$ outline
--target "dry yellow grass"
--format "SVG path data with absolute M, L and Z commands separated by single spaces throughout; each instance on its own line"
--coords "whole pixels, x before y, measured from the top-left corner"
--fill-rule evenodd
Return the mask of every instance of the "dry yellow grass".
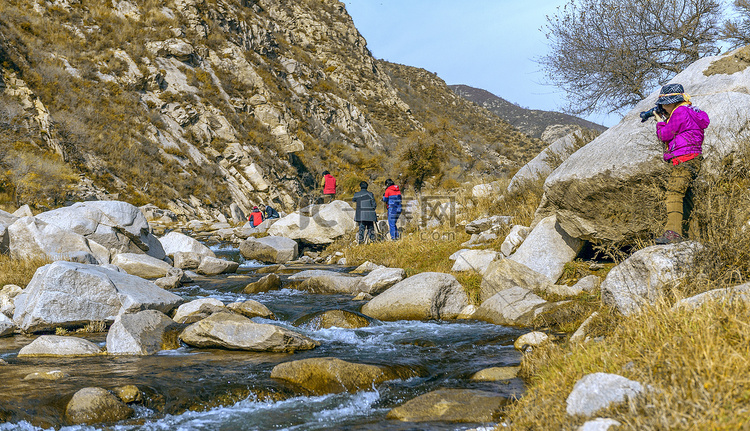
M 37 269 L 42 266 L 52 262 L 46 259 L 13 259 L 6 255 L 0 254 L 0 288 L 7 284 L 14 284 L 25 288 Z
M 624 425 L 618 429 L 648 430 L 687 429 L 744 429 L 750 421 L 750 376 L 750 307 L 743 303 L 725 305 L 713 303 L 694 311 L 684 310 L 674 312 L 664 305 L 649 309 L 636 316 L 621 318 L 616 327 L 604 340 L 579 346 L 553 345 L 538 349 L 523 359 L 523 372 L 532 388 L 508 410 L 506 419 L 513 429 L 527 430 L 554 429 L 575 429 L 585 422 L 585 418 L 568 416 L 565 410 L 567 397 L 576 381 L 586 375 L 595 372 L 615 373 L 655 388 L 638 399 L 600 412 L 596 416 L 613 418 Z

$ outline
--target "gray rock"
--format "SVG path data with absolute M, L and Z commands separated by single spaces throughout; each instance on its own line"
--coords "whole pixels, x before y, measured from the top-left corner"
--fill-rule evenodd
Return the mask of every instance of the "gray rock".
M 129 418 L 133 415 L 134 411 L 113 394 L 105 389 L 96 387 L 90 387 L 82 389 L 75 393 L 67 405 L 65 411 L 65 415 L 68 422 L 72 424 L 95 424 L 105 422 L 113 422 Z
M 163 247 L 166 254 L 171 256 L 179 252 L 192 252 L 197 253 L 203 256 L 208 256 L 215 257 L 214 252 L 198 241 L 188 236 L 178 232 L 171 232 L 159 239 Z M 193 269 L 191 268 L 182 268 L 185 269 Z
M 156 310 L 147 310 L 132 314 L 124 314 L 117 317 L 108 332 L 106 340 L 107 352 L 112 355 L 152 355 L 161 350 L 175 349 L 179 347 L 175 322 L 163 313 Z M 170 325 L 173 329 L 169 331 Z
M 311 293 L 328 294 L 351 294 L 355 293 L 357 287 L 363 277 L 345 275 L 331 271 L 324 271 L 328 274 L 320 274 L 307 278 L 295 288 L 307 291 Z
M 183 331 L 180 337 L 186 344 L 197 347 L 206 348 L 218 347 L 237 350 L 283 352 L 293 352 L 299 350 L 307 350 L 317 347 L 319 343 L 299 333 L 274 325 L 256 323 L 246 317 L 231 313 L 219 312 L 191 325 Z
M 258 317 L 269 319 L 276 320 L 275 314 L 264 305 L 257 301 L 251 300 L 247 300 L 247 301 L 230 303 L 225 308 L 249 318 Z
M 205 256 L 201 261 L 201 263 L 196 270 L 197 273 L 210 276 L 225 273 L 235 273 L 239 266 L 239 263 L 209 256 Z
M 18 357 L 27 356 L 86 356 L 97 355 L 102 353 L 100 348 L 95 344 L 87 340 L 81 338 L 68 336 L 41 335 L 29 344 L 20 349 L 18 353 Z
M 496 381 L 509 380 L 517 377 L 520 370 L 520 366 L 513 367 L 493 367 L 484 369 L 477 372 L 470 377 L 471 380 L 480 381 Z
M 346 202 L 338 200 L 322 205 L 312 205 L 280 219 L 269 228 L 268 233 L 273 236 L 281 236 L 314 244 L 329 244 L 345 235 L 354 231 L 356 227 L 354 220 L 354 209 Z
M 580 128 L 561 137 L 560 137 L 553 142 L 519 170 L 512 178 L 507 188 L 508 193 L 514 193 L 519 191 L 527 185 L 546 178 L 556 168 L 566 159 L 585 143 L 583 134 Z
M 576 382 L 572 391 L 569 395 L 566 401 L 566 411 L 570 416 L 578 415 L 591 416 L 601 409 L 609 407 L 612 403 L 620 403 L 634 397 L 643 392 L 644 388 L 640 383 L 615 374 L 601 373 L 594 373 L 585 376 Z
M 572 261 L 583 247 L 583 241 L 570 236 L 558 225 L 556 216 L 550 216 L 540 221 L 531 231 L 528 236 L 518 248 L 509 258 L 530 268 L 546 276 L 554 282 L 562 275 L 565 264 Z
M 516 339 L 514 343 L 514 349 L 521 351 L 525 351 L 527 347 L 535 348 L 549 342 L 549 336 L 545 333 L 537 331 L 532 331 L 521 336 Z
M 408 401 L 402 405 L 391 410 L 386 417 L 407 422 L 430 422 L 434 421 L 453 422 L 480 422 L 484 423 L 495 422 L 500 416 L 502 407 L 510 401 L 505 397 L 496 393 L 472 389 L 440 389 L 425 394 Z
M 366 315 L 375 318 L 388 321 L 399 320 L 455 319 L 461 311 L 468 303 L 468 298 L 462 286 L 452 275 L 433 272 L 424 272 L 408 278 L 394 285 L 363 306 L 361 312 Z
M 512 222 L 512 216 L 506 216 L 494 215 L 496 216 L 487 217 L 474 220 L 467 224 L 465 228 L 466 233 L 471 234 L 478 234 L 489 230 L 496 231 Z
M 450 260 L 454 260 L 455 262 L 451 270 L 457 272 L 470 271 L 482 274 L 493 261 L 501 257 L 500 253 L 493 250 L 477 250 L 463 249 L 456 252 L 449 257 Z
M 685 241 L 681 243 L 648 247 L 637 252 L 611 270 L 601 285 L 602 302 L 607 305 L 614 306 L 622 313 L 626 315 L 639 311 L 643 304 L 654 304 L 663 297 L 664 290 L 686 277 L 698 251 L 702 248 L 698 242 Z
M 474 319 L 486 321 L 494 324 L 514 326 L 529 326 L 535 317 L 553 306 L 553 303 L 549 303 L 530 291 L 519 286 L 515 286 L 504 290 L 494 295 L 482 303 L 479 308 L 473 316 Z
M 126 273 L 148 279 L 154 279 L 166 276 L 172 266 L 162 260 L 144 254 L 126 253 L 121 253 L 114 256 L 111 263 L 123 269 Z
M 267 292 L 267 291 L 276 290 L 280 289 L 282 284 L 280 277 L 277 275 L 272 273 L 268 274 L 257 281 L 247 284 L 243 290 L 243 293 L 251 294 Z
M 25 204 L 17 209 L 12 215 L 19 218 L 24 217 L 28 217 L 33 216 L 33 214 L 28 204 Z
M 366 293 L 372 295 L 377 295 L 404 279 L 406 274 L 404 270 L 400 268 L 391 268 L 381 267 L 371 271 L 371 272 L 359 280 L 359 282 L 353 291 Z
M 16 307 L 13 320 L 23 331 L 32 332 L 53 328 L 57 326 L 73 326 L 100 321 L 113 321 L 118 314 L 149 309 L 154 309 L 167 313 L 183 302 L 182 298 L 160 288 L 153 283 L 142 278 L 96 266 L 69 262 L 56 262 L 39 268 L 26 288 L 15 300 Z
M 16 326 L 10 318 L 4 314 L 0 313 L 0 337 L 8 336 L 13 334 L 16 328 Z
M 257 260 L 262 262 L 283 264 L 296 259 L 298 255 L 298 247 L 297 242 L 292 239 L 279 236 L 269 236 L 261 238 L 249 238 L 240 244 L 240 252 L 244 258 Z
M 73 205 L 38 214 L 36 218 L 45 222 L 56 225 L 66 231 L 72 231 L 117 253 L 144 253 L 161 260 L 166 256 L 161 243 L 151 232 L 149 224 L 140 209 L 126 202 L 112 201 L 91 201 L 77 203 Z
M 537 272 L 522 264 L 510 259 L 500 259 L 492 262 L 484 273 L 480 287 L 480 302 L 484 302 L 495 294 L 517 286 L 532 291 L 547 291 L 552 285 L 551 280 L 544 275 Z
M 173 257 L 174 267 L 185 270 L 193 270 L 198 268 L 203 258 L 207 255 L 196 252 L 176 252 L 172 255 Z
M 377 269 L 381 268 L 385 268 L 385 266 L 375 264 L 369 261 L 366 261 L 350 272 L 353 273 L 357 273 L 355 274 L 364 273 L 368 273 Z
M 727 304 L 738 301 L 750 303 L 750 283 L 746 283 L 741 285 L 725 288 L 715 289 L 698 294 L 691 297 L 682 299 L 673 305 L 672 310 L 677 310 L 682 308 L 691 309 L 696 309 L 711 301 Z
M 175 314 L 173 320 L 178 323 L 193 323 L 203 319 L 214 313 L 225 311 L 225 306 L 222 301 L 215 298 L 208 297 L 194 300 L 180 305 Z
M 601 277 L 594 275 L 589 275 L 582 278 L 576 283 L 574 287 L 580 291 L 584 291 L 591 294 L 599 290 L 601 285 L 602 281 Z
M 51 260 L 66 260 L 84 263 L 96 264 L 109 262 L 109 253 L 101 246 L 92 251 L 92 244 L 82 235 L 33 217 L 24 217 L 16 221 L 7 228 L 10 256 L 16 259 L 28 259 L 41 258 Z
M 593 320 L 598 316 L 598 312 L 593 312 L 579 327 L 570 337 L 569 342 L 573 344 L 576 343 L 580 343 L 585 341 L 589 332 L 589 328 Z
M 9 284 L 4 286 L 0 291 L 0 314 L 3 314 L 11 318 L 15 309 L 15 299 L 23 290 L 20 286 Z
M 585 422 L 584 424 L 577 429 L 577 431 L 606 431 L 610 429 L 610 427 L 616 426 L 621 426 L 621 423 L 613 419 L 605 418 L 598 418 L 593 420 Z
M 620 123 L 612 127 L 573 154 L 547 177 L 544 188 L 546 199 L 539 213 L 541 217 L 554 213 L 558 214 L 561 226 L 571 236 L 584 239 L 598 238 L 617 241 L 634 232 L 648 231 L 654 216 L 663 220 L 664 211 L 648 203 L 654 198 L 653 181 L 664 178 L 668 172 L 662 158 L 663 144 L 657 139 L 652 121 L 641 123 L 638 113 L 653 107 L 659 92 L 658 88 L 626 114 Z M 707 57 L 700 59 L 672 78 L 671 83 L 680 83 L 691 94 L 693 104 L 711 114 L 711 126 L 706 130 L 703 151 L 706 158 L 703 168 L 708 175 L 719 171 L 722 159 L 735 150 L 742 151 L 750 131 L 745 125 L 750 102 L 750 68 L 730 74 L 723 73 L 705 74 L 713 63 L 719 61 L 742 61 L 731 58 L 744 55 L 737 50 L 718 57 Z
M 503 255 L 507 257 L 514 253 L 523 242 L 526 238 L 531 230 L 529 227 L 518 225 L 513 225 L 509 233 L 504 240 L 501 246 L 501 251 Z

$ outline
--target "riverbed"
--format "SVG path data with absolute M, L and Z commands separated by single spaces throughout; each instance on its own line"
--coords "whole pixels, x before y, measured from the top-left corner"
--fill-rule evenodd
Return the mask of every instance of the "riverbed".
M 212 296 L 226 303 L 251 299 L 261 302 L 275 314 L 278 320 L 254 318 L 256 322 L 277 324 L 299 331 L 321 343 L 319 348 L 294 354 L 260 353 L 184 347 L 150 356 L 106 356 L 71 358 L 17 358 L 18 350 L 34 338 L 19 335 L 0 339 L 0 358 L 9 364 L 1 367 L 0 430 L 37 430 L 41 429 L 88 430 L 104 427 L 65 426 L 64 408 L 74 393 L 83 387 L 99 386 L 107 389 L 130 384 L 138 386 L 145 396 L 144 402 L 136 407 L 136 416 L 126 421 L 106 425 L 106 429 L 123 430 L 463 430 L 491 424 L 406 423 L 384 418 L 390 409 L 420 395 L 439 388 L 466 388 L 486 390 L 508 397 L 521 396 L 523 385 L 520 379 L 498 382 L 478 382 L 468 379 L 475 372 L 488 367 L 518 366 L 521 356 L 513 347 L 514 340 L 527 331 L 475 321 L 422 321 L 373 322 L 368 327 L 356 329 L 314 329 L 305 323 L 315 313 L 337 309 L 358 312 L 365 301 L 353 301 L 351 296 L 311 294 L 289 288 L 258 294 L 241 294 L 243 286 L 262 277 L 253 272 L 262 265 L 256 262 L 244 262 L 235 249 L 223 247 L 215 250 L 222 257 L 239 260 L 242 264 L 237 274 L 195 278 L 194 282 L 173 291 L 188 300 Z M 387 382 L 365 391 L 321 396 L 310 395 L 290 384 L 270 378 L 271 368 L 282 362 L 313 357 L 334 357 L 347 361 L 417 370 L 420 377 Z M 23 380 L 29 373 L 59 370 L 70 376 L 57 381 Z M 353 268 L 328 265 L 295 265 L 280 275 L 283 281 L 293 272 L 308 269 L 326 269 L 346 272 Z M 106 333 L 83 335 L 104 348 Z

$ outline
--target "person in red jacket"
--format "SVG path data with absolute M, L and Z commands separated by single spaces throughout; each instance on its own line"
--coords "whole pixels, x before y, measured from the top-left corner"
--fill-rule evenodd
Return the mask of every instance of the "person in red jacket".
M 394 183 L 392 179 L 388 178 L 385 182 L 386 191 L 385 192 L 382 200 L 385 202 L 387 211 L 387 217 L 390 230 L 390 235 L 392 240 L 397 240 L 399 237 L 399 233 L 396 224 L 402 210 L 402 196 L 399 187 Z
M 328 203 L 332 202 L 335 198 L 336 190 L 336 180 L 327 170 L 323 172 L 323 178 L 322 185 L 323 189 L 324 203 Z
M 262 223 L 264 219 L 263 214 L 257 206 L 254 206 L 253 209 L 248 218 L 248 221 L 251 223 L 252 227 L 256 227 Z

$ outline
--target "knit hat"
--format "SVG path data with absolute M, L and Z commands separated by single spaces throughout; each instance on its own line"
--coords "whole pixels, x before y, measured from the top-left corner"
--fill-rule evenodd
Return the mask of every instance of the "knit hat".
M 686 99 L 683 86 L 680 84 L 669 84 L 662 87 L 658 98 L 656 102 L 657 105 L 666 105 L 686 101 Z

